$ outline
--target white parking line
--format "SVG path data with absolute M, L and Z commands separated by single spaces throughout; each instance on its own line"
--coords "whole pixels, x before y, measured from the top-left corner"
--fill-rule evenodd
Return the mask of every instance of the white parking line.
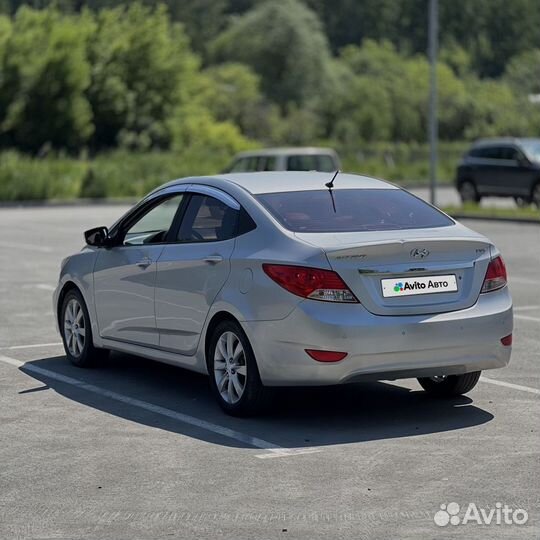
M 529 305 L 527 306 L 514 306 L 513 309 L 515 311 L 531 311 L 540 309 L 540 305 Z
M 538 322 L 540 323 L 540 319 L 539 317 L 535 317 L 524 315 L 518 314 L 514 314 L 514 318 L 521 320 L 525 320 L 529 321 Z
M 540 389 L 525 386 L 498 380 L 493 379 L 485 377 L 486 376 L 481 376 L 479 381 L 483 382 L 508 388 L 522 391 L 538 395 L 540 395 Z
M 531 278 L 527 278 L 514 276 L 511 275 L 509 278 L 510 285 L 514 282 L 518 283 L 527 284 L 536 284 L 537 282 L 538 281 Z
M 138 399 L 129 397 L 68 376 L 63 375 L 40 367 L 33 364 L 20 361 L 0 354 L 0 362 L 19 368 L 23 368 L 30 373 L 35 373 L 107 398 L 149 411 L 181 422 L 237 441 L 256 448 L 266 450 L 268 453 L 255 455 L 259 458 L 278 457 L 288 457 L 303 454 L 319 452 L 321 448 L 284 448 L 272 443 L 256 437 L 185 414 Z
M 37 252 L 47 253 L 51 253 L 53 251 L 51 247 L 41 245 L 15 242 L 14 243 L 2 241 L 0 244 L 0 248 L 10 248 L 26 250 Z
M 52 285 L 43 283 L 40 283 L 36 284 L 32 284 L 24 286 L 24 288 L 34 288 L 47 291 L 51 291 L 51 292 L 55 290 L 55 287 Z
M 46 347 L 59 346 L 63 345 L 62 342 L 56 342 L 52 343 L 31 344 L 27 345 L 21 345 L 5 347 L 0 347 L 0 350 L 15 350 L 26 349 L 37 348 Z

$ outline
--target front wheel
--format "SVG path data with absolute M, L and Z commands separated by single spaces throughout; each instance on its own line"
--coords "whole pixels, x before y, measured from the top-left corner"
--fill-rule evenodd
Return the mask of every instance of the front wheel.
M 78 290 L 72 289 L 66 294 L 62 304 L 60 324 L 62 338 L 66 355 L 72 364 L 78 367 L 91 367 L 103 361 L 108 355 L 108 350 L 95 348 L 93 343 L 90 319 L 86 305 L 82 296 Z
M 461 395 L 467 393 L 475 387 L 481 375 L 481 371 L 477 371 L 460 375 L 437 376 L 431 377 L 418 378 L 418 381 L 425 391 L 437 397 L 452 397 Z
M 260 412 L 266 402 L 267 392 L 261 382 L 255 357 L 247 337 L 238 323 L 231 321 L 224 321 L 217 326 L 212 335 L 207 354 L 207 365 L 212 391 L 222 409 L 227 413 L 234 416 L 249 416 Z

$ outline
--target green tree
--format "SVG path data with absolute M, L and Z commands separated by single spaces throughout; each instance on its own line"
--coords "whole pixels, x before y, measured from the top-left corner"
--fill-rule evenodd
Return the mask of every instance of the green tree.
M 239 63 L 226 63 L 213 66 L 204 71 L 203 75 L 206 79 L 206 87 L 200 95 L 201 99 L 218 121 L 227 121 L 237 125 L 245 136 L 256 139 L 269 140 L 273 138 L 273 122 L 277 120 L 278 114 L 275 105 L 271 104 L 262 94 L 260 88 L 260 77 L 247 66 Z
M 36 11 L 29 8 L 21 8 L 14 19 L 12 29 L 4 43 L 4 53 L 2 57 L 0 99 L 0 130 L 3 143 L 12 144 L 29 151 L 36 152 L 45 145 L 77 151 L 86 142 L 93 132 L 91 109 L 84 93 L 90 82 L 90 68 L 86 56 L 87 41 L 93 30 L 93 23 L 89 16 L 75 17 L 63 15 L 54 9 Z
M 172 140 L 168 121 L 179 104 L 189 98 L 196 83 L 198 63 L 190 50 L 188 40 L 181 26 L 177 24 L 171 25 L 165 7 L 152 9 L 135 2 L 128 7 L 102 10 L 97 17 L 97 29 L 90 44 L 89 56 L 92 66 L 92 80 L 88 95 L 95 116 L 96 130 L 93 142 L 96 147 L 111 146 L 118 144 L 131 148 L 167 147 Z
M 300 105 L 319 92 L 325 83 L 330 57 L 328 44 L 317 16 L 297 0 L 273 0 L 262 3 L 233 21 L 230 27 L 221 34 L 212 45 L 212 56 L 215 61 L 233 61 L 248 64 L 261 78 L 262 88 L 266 95 L 284 108 L 290 101 Z
M 512 86 L 516 93 L 523 95 L 526 94 L 540 94 L 540 49 L 537 48 L 520 54 L 513 58 L 507 65 L 504 78 L 507 83 Z

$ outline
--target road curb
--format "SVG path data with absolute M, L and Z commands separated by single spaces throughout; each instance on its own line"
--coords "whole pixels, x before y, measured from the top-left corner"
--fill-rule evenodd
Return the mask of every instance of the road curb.
M 540 225 L 540 219 L 526 218 L 517 218 L 497 216 L 486 216 L 472 215 L 456 213 L 448 214 L 453 218 L 461 220 L 491 221 L 500 222 L 520 223 L 527 224 L 533 224 Z

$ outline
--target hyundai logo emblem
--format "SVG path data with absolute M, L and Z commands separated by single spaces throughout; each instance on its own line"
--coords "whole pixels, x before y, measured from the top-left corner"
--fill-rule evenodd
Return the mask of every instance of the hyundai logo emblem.
M 426 249 L 425 248 L 419 249 L 421 248 L 416 248 L 412 250 L 411 250 L 410 254 L 412 258 L 422 259 L 428 256 L 430 252 Z

